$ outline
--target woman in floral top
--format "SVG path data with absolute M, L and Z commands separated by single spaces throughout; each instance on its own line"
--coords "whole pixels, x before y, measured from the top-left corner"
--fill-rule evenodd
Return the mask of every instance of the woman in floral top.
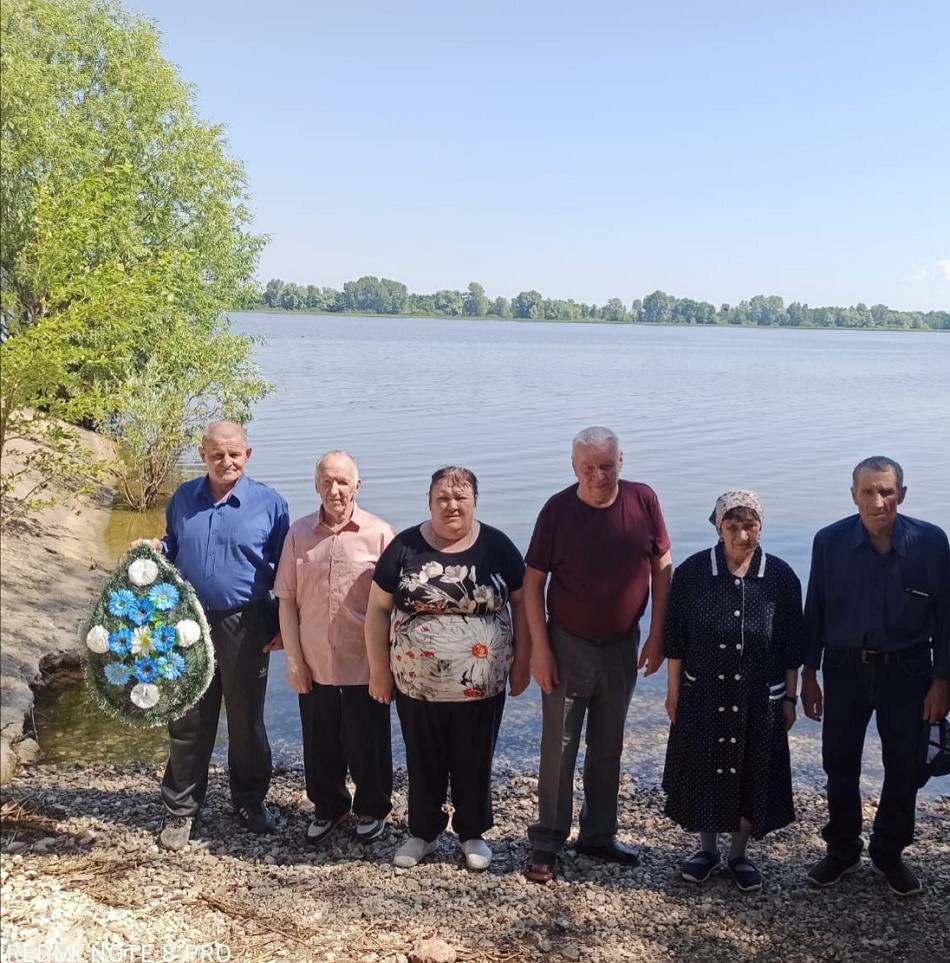
M 529 683 L 529 645 L 522 599 L 524 563 L 515 545 L 501 532 L 476 520 L 477 479 L 467 468 L 446 467 L 433 474 L 429 492 L 430 520 L 399 533 L 377 562 L 366 619 L 366 641 L 370 667 L 370 695 L 387 704 L 395 693 L 406 749 L 409 784 L 409 839 L 394 856 L 396 866 L 410 867 L 435 850 L 449 819 L 443 808 L 451 781 L 454 825 L 469 869 L 487 869 L 493 855 L 481 835 L 492 825 L 491 774 L 493 754 L 504 707 L 506 679 L 512 695 L 519 695 Z

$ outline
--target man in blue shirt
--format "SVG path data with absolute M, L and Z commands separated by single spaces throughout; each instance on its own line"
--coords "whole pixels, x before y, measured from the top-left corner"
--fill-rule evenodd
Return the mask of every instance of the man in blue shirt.
M 276 605 L 271 595 L 277 565 L 289 526 L 289 509 L 284 499 L 274 490 L 244 475 L 251 452 L 242 426 L 227 420 L 209 424 L 198 451 L 208 474 L 180 485 L 166 508 L 166 535 L 149 542 L 155 550 L 163 552 L 194 588 L 208 619 L 215 651 L 216 671 L 208 691 L 185 715 L 169 724 L 170 755 L 160 791 L 167 815 L 158 843 L 165 849 L 180 850 L 186 846 L 207 791 L 209 769 L 223 696 L 226 708 L 229 739 L 228 760 L 231 795 L 236 811 L 253 833 L 273 832 L 276 822 L 264 803 L 271 779 L 271 754 L 263 716 L 270 650 L 281 647 Z
M 808 871 L 808 882 L 825 888 L 861 867 L 862 806 L 859 786 L 865 734 L 872 712 L 876 714 L 882 748 L 884 780 L 869 845 L 872 871 L 886 878 L 891 890 L 901 897 L 921 892 L 920 880 L 902 861 L 902 852 L 913 840 L 919 772 L 919 748 L 922 725 L 940 721 L 950 710 L 950 547 L 946 533 L 934 525 L 897 513 L 906 495 L 901 466 L 891 459 L 876 455 L 859 463 L 853 471 L 852 498 L 859 512 L 819 531 L 815 537 L 805 608 L 806 634 L 805 659 L 801 693 L 806 716 L 823 722 L 822 760 L 827 777 L 828 821 L 822 831 L 828 853 Z M 824 699 L 815 674 L 822 666 Z

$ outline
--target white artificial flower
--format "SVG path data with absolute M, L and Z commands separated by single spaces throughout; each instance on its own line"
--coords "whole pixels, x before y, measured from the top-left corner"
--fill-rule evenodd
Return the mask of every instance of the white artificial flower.
M 141 587 L 152 584 L 159 575 L 159 568 L 155 561 L 149 558 L 138 558 L 131 563 L 128 568 L 128 579 L 135 585 Z
M 97 654 L 103 654 L 109 651 L 109 632 L 101 625 L 95 625 L 88 632 L 86 638 L 86 644 L 89 650 Z
M 133 629 L 131 635 L 131 653 L 135 655 L 140 654 L 145 649 L 149 649 L 151 645 L 151 630 L 146 626 L 140 626 Z
M 201 637 L 201 629 L 198 623 L 193 620 L 187 619 L 179 622 L 176 627 L 179 642 L 177 643 L 183 648 L 188 648 L 194 645 Z
M 156 705 L 159 700 L 160 694 L 159 689 L 156 685 L 148 683 L 137 683 L 133 688 L 130 694 L 130 698 L 134 705 L 142 709 L 148 709 Z

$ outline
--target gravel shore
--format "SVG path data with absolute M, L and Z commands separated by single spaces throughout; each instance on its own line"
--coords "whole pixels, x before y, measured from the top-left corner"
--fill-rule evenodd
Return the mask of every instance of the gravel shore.
M 624 778 L 621 791 L 621 839 L 642 846 L 643 864 L 636 870 L 606 865 L 564 850 L 555 883 L 542 886 L 525 882 L 519 870 L 527 854 L 525 828 L 535 815 L 535 777 L 499 771 L 496 781 L 496 826 L 488 836 L 496 857 L 488 871 L 477 874 L 466 871 L 454 835 L 446 833 L 437 852 L 413 870 L 394 869 L 390 862 L 395 848 L 406 838 L 404 773 L 398 773 L 394 823 L 382 839 L 364 848 L 345 827 L 317 849 L 301 843 L 310 817 L 300 770 L 278 769 L 269 799 L 280 820 L 278 834 L 258 838 L 241 827 L 228 804 L 226 771 L 216 765 L 196 840 L 182 853 L 162 852 L 154 841 L 160 827 L 159 768 L 137 766 L 30 767 L 4 788 L 0 860 L 2 883 L 2 956 L 4 960 L 118 960 L 143 962 L 189 960 L 303 960 L 406 963 L 424 938 L 440 937 L 445 960 L 509 963 L 544 959 L 602 961 L 825 961 L 941 963 L 950 959 L 950 799 L 939 798 L 921 803 L 917 841 L 906 855 L 926 886 L 920 897 L 900 900 L 867 867 L 827 892 L 807 886 L 803 872 L 820 853 L 824 803 L 817 791 L 797 795 L 798 822 L 749 849 L 766 878 L 761 892 L 742 895 L 725 874 L 698 888 L 679 879 L 677 864 L 694 842 L 662 816 L 662 793 Z M 873 800 L 867 801 L 865 818 L 873 816 Z

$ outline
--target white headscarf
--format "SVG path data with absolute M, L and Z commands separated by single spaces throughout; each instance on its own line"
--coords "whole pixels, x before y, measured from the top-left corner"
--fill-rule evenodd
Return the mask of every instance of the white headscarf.
M 757 515 L 760 525 L 764 525 L 764 514 L 761 503 L 756 493 L 750 490 L 734 490 L 722 494 L 717 500 L 713 511 L 709 519 L 718 532 L 721 528 L 724 516 L 732 509 L 738 507 L 744 507 L 749 509 Z

